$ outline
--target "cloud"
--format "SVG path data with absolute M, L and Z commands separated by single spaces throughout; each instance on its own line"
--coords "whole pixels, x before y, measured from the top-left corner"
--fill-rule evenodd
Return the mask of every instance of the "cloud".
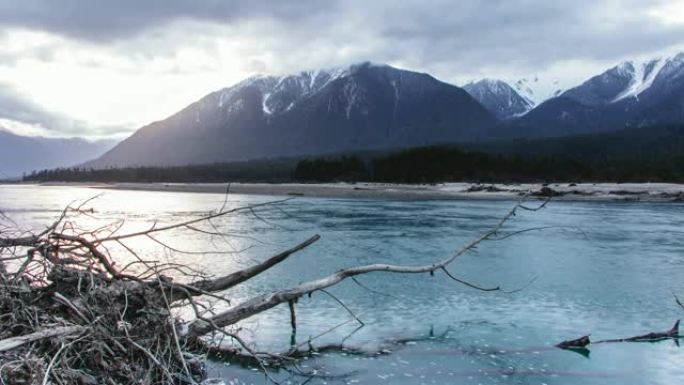
M 103 0 L 56 0 L 0 0 L 0 24 L 8 26 L 47 31 L 79 39 L 95 41 L 105 41 L 129 37 L 151 28 L 181 19 L 189 19 L 217 23 L 229 23 L 250 18 L 276 18 L 294 21 L 309 17 L 322 8 L 318 0 L 276 1 L 198 0 L 191 1 L 181 0 L 119 0 L 115 1 Z
M 372 55 L 421 64 L 432 61 L 469 63 L 473 66 L 498 60 L 513 60 L 526 65 L 569 58 L 583 58 L 604 59 L 667 46 L 681 42 L 682 23 L 673 22 L 672 11 L 684 9 L 682 0 L 577 0 L 572 2 L 552 0 L 435 0 L 431 1 L 359 0 L 318 1 L 314 0 L 282 1 L 196 0 L 117 0 L 64 0 L 57 2 L 49 0 L 0 0 L 0 26 L 40 30 L 79 40 L 107 44 L 129 40 L 148 33 L 149 40 L 159 42 L 164 27 L 175 26 L 181 34 L 189 26 L 178 22 L 186 21 L 230 27 L 233 34 L 251 39 L 255 47 L 267 45 L 274 60 L 283 58 L 276 54 L 288 51 L 298 57 L 297 47 L 314 45 L 314 51 L 302 54 L 327 53 L 326 45 L 345 51 L 342 56 Z M 152 56 L 173 50 L 173 42 L 166 42 L 139 54 Z M 198 30 L 192 27 L 187 33 L 197 36 Z
M 72 118 L 60 113 L 49 111 L 24 96 L 6 84 L 0 84 L 0 127 L 20 135 L 53 137 L 74 136 L 106 137 L 119 136 L 129 131 L 130 127 L 110 126 L 94 126 Z
M 684 23 L 677 12 L 684 8 L 684 0 L 576 0 L 572 2 L 552 0 L 370 0 L 293 1 L 179 0 L 60 0 L 0 0 L 0 81 L 31 95 L 27 116 L 56 133 L 100 132 L 137 127 L 167 116 L 209 92 L 227 86 L 255 73 L 285 74 L 307 69 L 334 67 L 369 60 L 430 73 L 443 80 L 458 84 L 480 77 L 496 77 L 510 80 L 536 75 L 550 87 L 568 88 L 622 60 L 656 55 L 669 50 L 684 49 Z M 58 111 L 38 119 L 40 110 Z M 18 114 L 0 105 L 0 112 Z

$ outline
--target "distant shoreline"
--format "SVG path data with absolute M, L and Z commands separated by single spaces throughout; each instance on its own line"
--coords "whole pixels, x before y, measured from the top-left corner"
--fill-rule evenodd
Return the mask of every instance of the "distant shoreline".
M 294 196 L 326 198 L 374 199 L 417 200 L 515 200 L 526 194 L 531 197 L 541 199 L 551 198 L 563 201 L 632 202 L 684 202 L 684 184 L 656 183 L 565 183 L 541 184 L 537 183 L 513 184 L 486 184 L 464 183 L 424 184 L 347 183 L 321 183 L 317 184 L 289 183 L 274 184 L 264 183 L 230 183 L 230 192 L 236 194 L 259 195 Z M 177 183 L 60 183 L 52 182 L 40 184 L 42 186 L 78 186 L 105 189 L 205 193 L 224 194 L 229 184 L 201 183 L 193 184 Z

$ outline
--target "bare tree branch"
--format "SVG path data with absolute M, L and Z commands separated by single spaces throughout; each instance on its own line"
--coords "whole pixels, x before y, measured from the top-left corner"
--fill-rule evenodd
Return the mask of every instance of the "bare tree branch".
M 281 304 L 319 290 L 333 286 L 348 278 L 369 273 L 379 272 L 409 274 L 432 273 L 436 270 L 447 266 L 455 260 L 481 243 L 495 235 L 508 220 L 514 216 L 521 203 L 518 203 L 492 228 L 445 259 L 431 264 L 414 266 L 385 264 L 374 264 L 343 269 L 326 277 L 304 283 L 288 289 L 255 297 L 212 317 L 212 323 L 221 327 L 233 324 Z M 190 336 L 198 336 L 212 332 L 215 329 L 213 325 L 202 320 L 197 320 L 190 325 L 188 331 Z
M 320 239 L 320 235 L 316 234 L 305 241 L 272 257 L 261 263 L 236 272 L 219 278 L 194 282 L 188 286 L 207 292 L 216 292 L 225 290 L 241 283 L 253 277 L 262 273 L 285 260 L 293 254 L 306 248 Z

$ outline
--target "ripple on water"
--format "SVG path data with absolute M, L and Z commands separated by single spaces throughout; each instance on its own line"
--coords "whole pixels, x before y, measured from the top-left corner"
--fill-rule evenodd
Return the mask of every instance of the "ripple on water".
M 674 384 L 684 379 L 682 350 L 670 340 L 654 344 L 603 344 L 592 346 L 586 355 L 550 348 L 553 343 L 589 333 L 596 339 L 623 337 L 666 329 L 683 313 L 672 301 L 672 292 L 684 294 L 684 281 L 680 280 L 684 259 L 684 205 L 552 202 L 547 209 L 534 213 L 522 212 L 501 233 L 546 226 L 547 230 L 526 232 L 502 241 L 491 242 L 460 258 L 450 269 L 456 276 L 482 285 L 516 289 L 536 277 L 534 284 L 515 294 L 477 292 L 457 284 L 443 275 L 397 276 L 378 274 L 359 278 L 365 289 L 349 281 L 330 290 L 368 324 L 357 332 L 353 321 L 320 338 L 319 343 L 340 341 L 372 351 L 385 349 L 390 355 L 321 354 L 305 362 L 306 368 L 330 376 L 311 380 L 310 384 L 336 383 L 447 384 L 622 384 L 629 383 Z M 383 262 L 419 264 L 445 256 L 492 225 L 512 206 L 513 202 L 457 201 L 408 202 L 297 198 L 274 209 L 269 208 L 216 221 L 234 233 L 230 246 L 240 254 L 189 256 L 159 254 L 155 245 L 141 244 L 140 249 L 159 258 L 168 258 L 219 274 L 235 271 L 319 232 L 323 238 L 318 243 L 251 283 L 228 293 L 235 300 L 293 285 L 357 263 Z M 108 191 L 97 201 L 105 218 L 127 217 L 127 228 L 143 228 L 159 218 L 165 224 L 221 207 L 225 198 L 222 194 Z M 28 226 L 42 226 L 71 200 L 92 197 L 95 189 L 4 186 L 0 188 L 0 208 Z M 349 313 L 328 296 L 319 292 L 298 302 L 298 341 L 304 341 L 350 319 Z M 287 349 L 290 339 L 287 308 L 276 308 L 244 323 L 245 336 L 264 349 Z M 251 369 L 232 364 L 212 366 L 211 372 L 234 384 L 265 383 L 264 377 Z M 269 197 L 233 195 L 227 203 L 228 207 L 268 201 Z M 180 234 L 171 238 L 188 248 L 208 246 L 205 239 Z M 277 372 L 286 382 L 299 383 L 306 379 Z M 398 345 L 391 342 L 405 337 L 413 340 Z

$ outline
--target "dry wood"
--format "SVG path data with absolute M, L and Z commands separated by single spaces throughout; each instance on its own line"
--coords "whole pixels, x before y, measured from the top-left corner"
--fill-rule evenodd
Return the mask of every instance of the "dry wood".
M 261 263 L 216 279 L 198 281 L 190 284 L 189 286 L 205 292 L 217 292 L 225 290 L 235 286 L 257 275 L 262 273 L 283 261 L 293 254 L 306 248 L 320 239 L 320 235 L 315 235 L 296 246 L 282 252 L 268 259 Z
M 43 339 L 69 335 L 79 334 L 87 330 L 87 328 L 83 326 L 56 326 L 49 329 L 45 329 L 26 335 L 8 338 L 6 339 L 0 340 L 0 352 L 11 350 L 26 344 Z
M 670 339 L 679 337 L 679 328 L 680 320 L 677 320 L 671 329 L 667 331 L 661 332 L 652 332 L 642 335 L 635 336 L 626 338 L 602 340 L 595 343 L 629 342 L 645 342 L 656 341 L 664 339 Z
M 259 294 L 218 314 L 203 302 L 204 297 L 219 299 L 230 303 L 223 292 L 262 274 L 320 239 L 317 235 L 247 268 L 219 277 L 211 277 L 178 264 L 163 264 L 140 255 L 124 240 L 136 238 L 151 239 L 168 252 L 196 253 L 171 247 L 151 234 L 172 231 L 189 231 L 205 237 L 230 237 L 212 222 L 214 218 L 245 212 L 263 220 L 254 210 L 283 202 L 288 199 L 226 209 L 225 202 L 220 210 L 189 220 L 162 226 L 155 224 L 143 231 L 121 234 L 122 221 L 92 229 L 82 229 L 76 220 L 82 216 L 92 217 L 94 210 L 83 208 L 85 203 L 75 207 L 67 207 L 56 221 L 39 233 L 32 234 L 17 230 L 0 239 L 0 308 L 13 314 L 5 321 L 24 327 L 10 330 L 0 324 L 0 351 L 8 361 L 30 356 L 41 364 L 27 368 L 12 368 L 11 375 L 48 376 L 57 383 L 131 383 L 141 379 L 146 383 L 166 383 L 188 384 L 200 381 L 203 375 L 201 363 L 187 357 L 188 353 L 211 346 L 201 337 L 214 332 L 237 341 L 241 348 L 227 351 L 238 358 L 246 354 L 254 359 L 266 371 L 266 359 L 273 363 L 288 363 L 304 354 L 294 340 L 292 352 L 278 355 L 256 351 L 228 326 L 284 303 L 288 303 L 293 337 L 297 327 L 295 305 L 299 297 L 319 291 L 331 296 L 363 327 L 363 322 L 344 302 L 326 289 L 350 278 L 360 284 L 355 277 L 372 273 L 420 274 L 442 272 L 456 282 L 478 290 L 493 291 L 457 278 L 446 269 L 451 263 L 486 240 L 492 239 L 517 210 L 538 210 L 547 204 L 531 208 L 518 203 L 495 226 L 447 257 L 424 265 L 373 264 L 346 268 L 325 277 L 272 293 Z M 116 266 L 117 257 L 110 254 L 108 244 L 122 246 L 134 260 L 123 267 Z M 194 319 L 184 320 L 176 318 L 173 311 L 180 307 L 190 307 L 195 315 Z M 49 339 L 82 334 L 68 343 Z M 44 326 L 64 322 L 80 325 L 49 328 Z M 202 223 L 213 227 L 211 231 L 201 229 Z M 13 262 L 14 269 L 8 269 L 5 261 Z M 85 371 L 95 374 L 87 378 L 83 377 Z M 309 352 L 315 351 L 309 339 Z M 0 383 L 5 374 L 0 368 Z M 172 272 L 172 278 L 161 273 Z
M 598 340 L 594 342 L 590 341 L 589 334 L 576 339 L 563 341 L 555 345 L 556 347 L 564 349 L 571 349 L 586 348 L 591 343 L 597 344 L 606 343 L 635 342 L 653 342 L 668 339 L 677 339 L 680 337 L 679 332 L 679 328 L 680 320 L 677 320 L 671 329 L 663 332 L 651 332 L 646 334 L 625 338 Z

